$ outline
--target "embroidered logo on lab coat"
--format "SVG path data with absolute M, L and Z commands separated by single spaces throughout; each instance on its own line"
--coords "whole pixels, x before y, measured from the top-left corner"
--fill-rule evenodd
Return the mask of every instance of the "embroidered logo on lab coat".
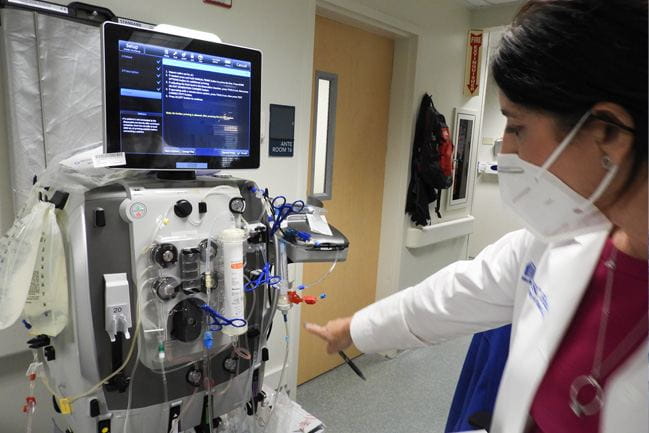
M 539 311 L 543 316 L 547 313 L 549 309 L 549 305 L 548 301 L 547 296 L 534 280 L 534 278 L 536 271 L 536 267 L 533 262 L 529 262 L 526 266 L 522 278 L 523 281 L 529 284 L 528 295 L 534 303 Z

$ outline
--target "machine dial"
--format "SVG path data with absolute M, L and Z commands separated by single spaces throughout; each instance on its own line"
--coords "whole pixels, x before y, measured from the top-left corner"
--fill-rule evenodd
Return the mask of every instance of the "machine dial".
M 246 207 L 246 203 L 244 199 L 240 197 L 235 197 L 230 200 L 229 204 L 229 208 L 232 213 L 241 214 L 245 213 L 244 212 Z
M 172 244 L 165 243 L 163 244 L 155 245 L 152 251 L 152 260 L 164 268 L 174 265 L 178 260 L 178 251 L 176 247 Z
M 188 371 L 186 377 L 187 382 L 191 385 L 195 387 L 199 387 L 201 384 L 203 375 L 200 369 L 194 367 Z
M 183 199 L 178 201 L 177 201 L 174 206 L 174 212 L 177 216 L 181 218 L 185 218 L 189 216 L 192 212 L 193 208 L 191 203 L 188 201 Z
M 153 285 L 153 289 L 157 296 L 161 299 L 165 301 L 171 300 L 175 297 L 178 292 L 179 288 L 179 283 L 174 279 L 170 277 L 164 277 L 156 280 Z
M 195 340 L 200 336 L 202 326 L 203 312 L 200 307 L 201 301 L 197 298 L 189 298 L 182 301 L 175 306 L 170 313 L 172 326 L 171 331 L 172 337 L 183 342 L 190 342 Z

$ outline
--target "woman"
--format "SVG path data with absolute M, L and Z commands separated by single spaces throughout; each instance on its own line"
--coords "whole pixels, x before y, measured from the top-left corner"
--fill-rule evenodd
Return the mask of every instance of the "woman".
M 327 341 L 327 352 L 333 353 L 354 343 L 362 352 L 376 352 L 396 348 L 414 348 L 512 323 L 512 336 L 508 362 L 499 389 L 491 432 L 646 432 L 649 424 L 647 389 L 647 0 L 529 0 L 523 7 L 503 39 L 492 65 L 492 73 L 500 89 L 502 113 L 507 117 L 502 153 L 498 159 L 500 189 L 504 203 L 519 215 L 527 228 L 507 235 L 480 253 L 474 260 L 454 263 L 418 284 L 363 309 L 351 317 L 334 320 L 322 326 L 308 324 L 306 329 Z

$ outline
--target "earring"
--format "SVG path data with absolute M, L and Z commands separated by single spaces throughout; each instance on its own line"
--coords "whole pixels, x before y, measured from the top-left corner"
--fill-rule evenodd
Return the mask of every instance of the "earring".
M 602 158 L 601 163 L 603 168 L 607 170 L 610 170 L 613 165 L 613 163 L 611 159 L 608 155 L 604 155 Z

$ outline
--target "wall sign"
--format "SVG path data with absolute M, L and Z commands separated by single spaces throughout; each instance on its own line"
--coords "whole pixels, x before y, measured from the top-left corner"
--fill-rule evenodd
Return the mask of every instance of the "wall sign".
M 470 30 L 468 36 L 464 89 L 465 96 L 474 96 L 479 95 L 481 58 L 483 41 L 483 30 Z
M 270 107 L 269 133 L 269 156 L 274 157 L 292 157 L 294 154 L 294 137 L 295 115 L 295 107 L 283 105 L 271 104 Z

